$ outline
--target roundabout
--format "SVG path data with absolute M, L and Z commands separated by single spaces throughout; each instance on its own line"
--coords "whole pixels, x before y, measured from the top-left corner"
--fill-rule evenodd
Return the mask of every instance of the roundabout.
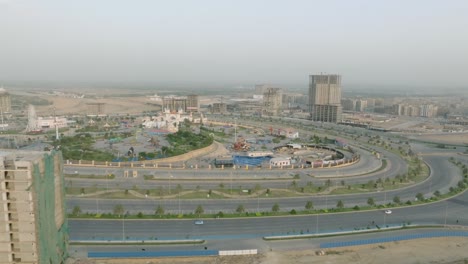
M 67 197 L 68 209 L 78 206 L 92 218 L 99 214 L 111 215 L 115 205 L 122 205 L 127 213 L 123 218 L 111 219 L 69 219 L 71 241 L 98 241 L 181 240 L 200 239 L 206 241 L 205 245 L 219 249 L 236 249 L 235 243 L 250 241 L 254 247 L 265 250 L 265 237 L 309 236 L 389 230 L 419 226 L 465 228 L 468 224 L 468 217 L 466 207 L 468 199 L 466 192 L 447 199 L 457 193 L 452 190 L 462 178 L 460 169 L 449 161 L 449 157 L 457 152 L 445 152 L 443 156 L 433 154 L 434 150 L 414 143 L 410 147 L 418 152 L 418 158 L 402 159 L 400 155 L 379 146 L 362 147 L 361 142 L 353 145 L 361 160 L 346 167 L 316 168 L 247 168 L 201 169 L 136 168 L 138 177 L 125 178 L 118 175 L 127 168 L 85 167 L 65 166 L 65 173 L 79 169 L 81 174 L 98 175 L 104 171 L 117 175 L 114 180 L 91 180 L 67 177 L 67 181 L 84 188 L 93 185 L 102 189 L 110 184 L 121 189 L 138 187 L 135 191 L 141 195 L 137 200 L 123 196 L 111 199 L 90 194 L 85 198 L 78 195 Z M 197 219 L 196 211 L 199 206 L 203 207 L 202 217 L 204 225 L 193 225 L 193 219 Z M 416 169 L 423 170 L 426 163 L 429 175 L 419 177 L 407 175 Z M 295 195 L 274 196 L 280 189 L 294 191 Z M 187 189 L 203 195 L 198 197 L 186 196 Z M 299 191 L 311 183 L 313 189 L 310 193 Z M 164 215 L 157 216 L 155 212 L 158 207 L 164 208 Z M 151 219 L 137 218 L 140 211 L 145 215 L 152 215 Z M 153 189 L 162 187 L 162 195 L 151 193 Z M 383 159 L 378 159 L 374 152 L 382 153 Z M 150 190 L 150 196 L 141 196 L 146 190 Z M 312 208 L 307 209 L 308 202 L 312 202 Z M 391 210 L 392 214 L 386 214 L 384 210 Z M 177 192 L 177 185 L 184 186 Z M 404 177 L 415 177 L 411 181 Z M 436 198 L 436 191 L 442 195 Z M 416 196 L 425 200 L 417 201 Z M 219 195 L 221 189 L 225 196 Z M 188 248 L 180 245 L 179 249 Z

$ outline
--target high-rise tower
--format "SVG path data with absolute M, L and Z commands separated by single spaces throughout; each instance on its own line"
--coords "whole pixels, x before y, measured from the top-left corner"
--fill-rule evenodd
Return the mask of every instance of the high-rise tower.
M 197 95 L 189 95 L 187 96 L 186 111 L 189 112 L 199 112 L 200 110 L 199 96 Z
M 282 104 L 282 89 L 280 88 L 273 88 L 270 87 L 266 88 L 263 94 L 263 100 L 262 115 L 269 116 L 279 116 L 281 112 Z
M 341 104 L 341 75 L 309 75 L 309 112 L 312 120 L 326 122 L 340 122 L 341 120 L 342 109 Z
M 68 232 L 64 200 L 64 190 L 62 168 L 63 164 L 60 152 L 8 151 L 1 150 L 0 155 L 0 263 L 64 263 L 67 256 L 67 248 Z

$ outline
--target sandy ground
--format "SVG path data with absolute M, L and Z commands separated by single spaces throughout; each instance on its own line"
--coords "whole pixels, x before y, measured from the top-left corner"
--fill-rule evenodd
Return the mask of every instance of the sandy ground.
M 52 107 L 55 107 L 57 115 L 68 114 L 76 114 L 91 113 L 92 107 L 88 104 L 97 103 L 104 103 L 104 114 L 118 114 L 116 113 L 124 114 L 128 113 L 131 114 L 158 109 L 160 108 L 149 104 L 154 104 L 154 102 L 149 101 L 149 99 L 145 97 L 112 98 L 95 99 L 79 98 L 55 97 L 43 97 L 52 102 L 53 106 L 36 106 L 36 113 L 45 115 L 50 114 Z
M 436 135 L 422 135 L 418 137 L 418 139 L 428 141 L 444 143 L 451 144 L 459 144 L 461 143 L 468 144 L 468 133 L 452 133 L 454 134 Z
M 382 263 L 414 264 L 418 263 L 449 264 L 468 264 L 468 238 L 452 238 L 443 238 L 421 239 L 353 247 L 337 248 L 324 251 L 325 255 L 318 255 L 315 250 L 290 251 L 273 251 L 251 256 L 210 257 L 186 258 L 133 259 L 105 260 L 69 260 L 69 264 L 108 264 L 112 263 L 119 264 L 159 264 L 163 263 L 180 264 L 203 264 L 207 263 L 220 264 L 272 264 L 295 263 L 299 264 L 322 263 L 357 263 L 361 264 Z

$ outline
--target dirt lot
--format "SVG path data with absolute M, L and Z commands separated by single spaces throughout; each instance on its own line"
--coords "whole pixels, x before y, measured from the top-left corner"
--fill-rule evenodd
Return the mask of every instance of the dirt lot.
M 415 263 L 452 264 L 464 264 L 468 263 L 468 238 L 453 238 L 446 238 L 421 239 L 397 242 L 369 245 L 356 247 L 338 248 L 325 251 L 325 255 L 318 255 L 316 251 L 312 250 L 294 251 L 274 251 L 252 256 L 211 257 L 189 258 L 170 258 L 148 259 L 93 260 L 78 260 L 74 261 L 70 260 L 68 264 L 125 264 L 160 264 L 164 263 L 179 264 L 203 264 L 207 263 L 220 264 L 271 264 L 294 263 L 300 264 L 321 263 L 357 263 L 361 264 L 368 263 L 386 263 L 411 264 Z
M 106 114 L 114 114 L 118 113 L 122 114 L 126 113 L 133 114 L 160 108 L 150 104 L 151 103 L 148 98 L 142 97 L 114 98 L 93 99 L 81 98 L 53 97 L 43 97 L 52 102 L 58 115 L 67 114 L 77 114 L 92 113 L 92 107 L 88 104 L 97 103 L 103 103 L 103 112 Z M 50 114 L 50 110 L 51 106 L 37 106 L 36 110 L 38 114 Z
M 423 140 L 428 141 L 437 142 L 449 144 L 459 144 L 461 143 L 468 144 L 468 133 L 453 133 L 455 134 L 435 135 L 422 135 L 417 138 Z

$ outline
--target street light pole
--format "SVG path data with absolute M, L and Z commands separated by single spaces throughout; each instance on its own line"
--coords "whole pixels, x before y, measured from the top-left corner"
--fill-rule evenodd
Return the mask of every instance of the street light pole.
M 108 172 L 106 169 L 106 191 L 108 191 L 108 175 L 109 177 Z
M 316 216 L 316 234 L 318 234 L 318 230 L 319 218 L 319 213 L 317 213 Z
M 445 215 L 444 226 L 448 225 L 447 224 L 448 209 L 448 203 L 446 200 L 445 205 L 446 205 L 445 210 Z
M 257 214 L 259 211 L 259 198 L 260 194 L 258 194 L 257 197 Z
M 124 221 L 125 217 L 125 214 L 122 214 L 122 241 L 125 241 L 125 225 Z
M 169 173 L 169 177 L 170 175 L 169 180 L 169 194 L 171 194 L 171 181 L 173 177 L 173 175 Z
M 96 215 L 99 214 L 99 209 L 98 196 L 96 196 L 96 209 L 97 207 L 96 211 Z
M 180 215 L 181 214 L 180 207 L 180 190 L 178 193 L 178 214 Z
M 328 198 L 328 197 L 325 193 L 325 209 L 327 212 L 328 208 L 327 202 Z

